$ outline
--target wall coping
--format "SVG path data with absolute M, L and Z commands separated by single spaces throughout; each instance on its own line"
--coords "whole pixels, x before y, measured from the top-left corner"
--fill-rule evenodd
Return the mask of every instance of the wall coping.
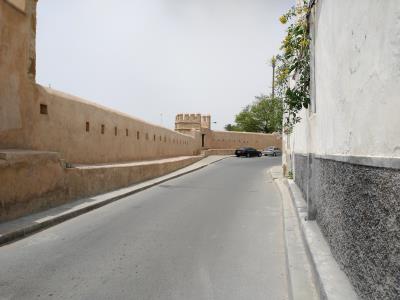
M 172 133 L 180 135 L 183 137 L 194 138 L 190 136 L 173 130 L 169 128 L 154 124 L 144 120 L 119 111 L 114 109 L 109 108 L 92 101 L 87 100 L 74 95 L 69 94 L 65 92 L 46 87 L 36 83 L 36 87 L 43 92 L 47 93 L 52 96 L 63 98 L 65 100 L 75 102 L 94 107 L 101 110 L 105 111 L 106 113 L 110 113 L 115 114 L 119 116 L 127 118 L 131 120 L 143 123 L 146 125 L 152 126 L 161 129 L 166 130 Z
M 239 134 L 254 135 L 258 135 L 263 136 L 267 135 L 272 136 L 280 136 L 280 134 L 276 133 L 269 133 L 251 132 L 233 131 L 222 131 L 210 130 L 215 133 L 232 134 Z

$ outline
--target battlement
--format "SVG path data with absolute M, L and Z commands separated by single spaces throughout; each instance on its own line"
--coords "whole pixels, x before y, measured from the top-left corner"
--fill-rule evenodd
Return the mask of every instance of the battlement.
M 181 122 L 192 122 L 190 123 L 196 122 L 201 123 L 201 114 L 197 113 L 198 114 L 180 114 L 176 115 L 176 121 Z
M 175 130 L 181 132 L 187 132 L 193 130 L 210 129 L 211 125 L 211 117 L 210 115 L 206 115 L 202 116 L 202 115 L 198 113 L 196 114 L 178 114 L 176 115 L 175 126 Z
M 202 115 L 201 122 L 201 126 L 202 128 L 211 129 L 211 116 L 209 115 L 204 115 L 203 117 Z

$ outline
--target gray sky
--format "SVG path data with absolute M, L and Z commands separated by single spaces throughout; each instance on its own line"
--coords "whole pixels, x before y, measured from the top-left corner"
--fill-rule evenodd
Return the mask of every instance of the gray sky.
M 293 0 L 70 0 L 39 0 L 38 5 L 37 59 L 37 79 L 39 83 L 121 111 L 157 124 L 162 122 L 165 127 L 173 128 L 175 115 L 182 112 L 211 114 L 215 129 L 222 129 L 225 124 L 234 122 L 234 115 L 261 93 L 270 93 L 271 81 L 271 67 L 265 62 L 279 50 L 280 42 L 284 35 L 284 28 L 277 19 L 293 4 Z

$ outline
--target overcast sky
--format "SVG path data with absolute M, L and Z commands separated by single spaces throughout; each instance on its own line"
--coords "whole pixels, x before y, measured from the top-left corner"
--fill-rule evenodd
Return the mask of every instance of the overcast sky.
M 285 28 L 279 24 L 278 18 L 293 4 L 293 0 L 70 0 L 39 0 L 38 5 L 37 59 L 37 79 L 40 84 L 84 98 L 166 127 L 173 128 L 175 115 L 182 112 L 212 114 L 213 129 L 223 129 L 224 125 L 233 122 L 235 114 L 254 100 L 254 96 L 264 93 L 270 93 L 271 83 L 271 69 L 267 61 L 278 52 Z

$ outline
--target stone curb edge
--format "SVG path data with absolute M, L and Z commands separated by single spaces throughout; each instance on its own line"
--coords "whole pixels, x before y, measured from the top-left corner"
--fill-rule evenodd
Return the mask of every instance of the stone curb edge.
M 302 229 L 298 221 L 297 211 L 293 203 L 292 204 L 293 207 L 288 207 L 288 204 L 285 205 L 285 202 L 293 202 L 289 190 L 284 190 L 286 187 L 284 181 L 280 178 L 274 177 L 272 169 L 269 169 L 269 173 L 279 193 L 282 198 L 282 214 L 283 230 L 285 253 L 286 266 L 287 278 L 288 290 L 289 288 L 288 295 L 290 300 L 294 300 L 303 299 L 312 300 L 307 298 L 304 298 L 304 294 L 300 291 L 298 286 L 294 285 L 293 281 L 299 282 L 299 274 L 296 265 L 292 265 L 293 261 L 289 257 L 289 251 L 294 252 L 299 251 L 295 249 L 290 249 L 287 231 L 290 226 L 287 222 L 289 222 L 290 216 L 286 215 L 289 213 L 285 210 L 289 209 L 293 210 L 295 217 L 295 223 L 298 227 L 300 237 L 299 237 L 303 245 L 302 246 L 305 252 L 307 262 L 310 267 L 309 271 L 311 276 L 309 280 L 311 280 L 312 288 L 316 290 L 319 296 L 319 290 L 317 285 L 320 283 L 316 281 L 314 271 L 314 267 L 310 260 L 306 244 L 304 240 Z M 319 299 L 321 298 L 316 295 L 311 299 L 316 299 L 315 296 Z M 307 275 L 303 273 L 302 277 Z
M 292 273 L 290 267 L 289 260 L 288 247 L 288 243 L 287 239 L 288 239 L 286 232 L 287 228 L 284 204 L 282 200 L 282 215 L 283 229 L 284 241 L 285 251 L 286 269 L 287 275 L 288 273 L 287 279 L 287 283 L 289 288 L 288 295 L 290 300 L 295 300 L 293 296 L 293 289 L 294 289 L 292 281 Z M 282 198 L 284 197 L 284 193 L 281 188 L 277 181 L 278 180 L 274 178 L 270 168 L 270 174 L 276 187 L 277 187 Z
M 322 234 L 318 229 L 318 233 L 314 232 L 312 233 L 316 236 L 310 237 L 310 233 L 305 231 L 312 231 L 306 228 L 302 217 L 305 217 L 305 212 L 302 213 L 296 203 L 296 197 L 287 179 L 282 177 L 280 179 L 273 176 L 272 171 L 270 171 L 271 176 L 275 184 L 282 194 L 281 187 L 286 188 L 295 209 L 298 224 L 301 232 L 301 236 L 311 267 L 317 289 L 319 293 L 320 299 L 343 299 L 354 300 L 359 299 L 349 281 L 343 271 L 339 267 L 330 252 L 329 246 L 326 243 Z M 321 257 L 317 257 L 318 255 L 315 250 L 315 244 L 313 247 L 310 243 L 317 242 L 312 239 L 318 239 L 322 240 L 326 249 L 321 251 L 329 252 L 330 260 L 326 266 L 319 266 Z M 338 279 L 339 283 L 335 287 L 340 286 L 340 291 L 333 287 L 332 283 L 327 282 L 327 275 L 331 275 L 328 277 Z M 282 185 L 277 184 L 276 180 L 280 180 Z
M 140 192 L 160 184 L 180 177 L 186 175 L 204 168 L 210 165 L 230 157 L 232 156 L 227 156 L 211 162 L 207 164 L 201 166 L 187 171 L 158 181 L 147 185 L 113 197 L 107 199 L 100 202 L 59 215 L 45 221 L 24 227 L 17 230 L 8 232 L 0 236 L 0 247 L 33 234 L 61 223 L 81 215 L 119 200 L 126 197 Z
M 312 228 L 308 228 L 306 219 L 306 212 L 302 212 L 297 208 L 295 208 L 298 222 L 301 229 L 301 234 L 306 248 L 307 254 L 312 264 L 312 270 L 316 279 L 317 288 L 319 289 L 321 299 L 326 299 L 339 300 L 343 299 L 352 300 L 356 300 L 360 299 L 356 293 L 347 276 L 337 263 L 332 254 L 330 248 L 318 226 L 315 220 L 310 223 L 316 227 L 314 231 Z M 294 180 L 285 179 L 284 184 L 289 191 L 290 196 L 294 206 L 296 207 L 296 197 L 294 189 L 298 188 Z M 324 254 L 318 253 L 320 252 L 324 252 Z
M 287 184 L 287 181 L 283 178 L 278 178 L 274 177 L 272 173 L 272 169 L 270 169 L 270 174 L 276 187 L 279 190 L 281 197 L 284 197 L 284 191 L 281 189 L 285 188 L 288 190 L 286 191 L 290 198 L 290 200 L 294 206 L 295 213 L 298 225 L 300 229 L 300 233 L 303 244 L 306 250 L 307 257 L 309 261 L 314 280 L 320 299 L 327 299 L 322 292 L 323 288 L 317 272 L 315 264 L 312 257 L 312 253 L 310 251 L 307 239 L 306 239 L 304 234 L 304 230 L 300 223 L 300 217 L 296 208 L 296 203 L 294 203 L 294 199 L 291 191 Z M 288 254 L 287 256 L 288 248 L 286 237 L 285 239 L 285 245 L 287 265 L 288 278 L 288 282 L 290 289 L 290 300 L 297 300 L 293 298 L 293 288 L 291 284 L 291 273 L 290 268 L 288 264 Z M 283 217 L 283 223 L 285 220 Z M 284 226 L 285 229 L 285 223 Z
M 301 237 L 306 250 L 306 253 L 310 263 L 312 272 L 314 277 L 315 284 L 319 294 L 320 299 L 328 299 L 323 282 L 321 278 L 312 252 L 310 248 L 309 242 L 306 236 L 305 229 L 302 225 L 300 213 L 296 205 L 295 197 L 292 190 L 289 186 L 287 179 L 286 178 L 281 181 L 283 188 L 286 188 L 295 210 L 297 222 L 300 229 Z

